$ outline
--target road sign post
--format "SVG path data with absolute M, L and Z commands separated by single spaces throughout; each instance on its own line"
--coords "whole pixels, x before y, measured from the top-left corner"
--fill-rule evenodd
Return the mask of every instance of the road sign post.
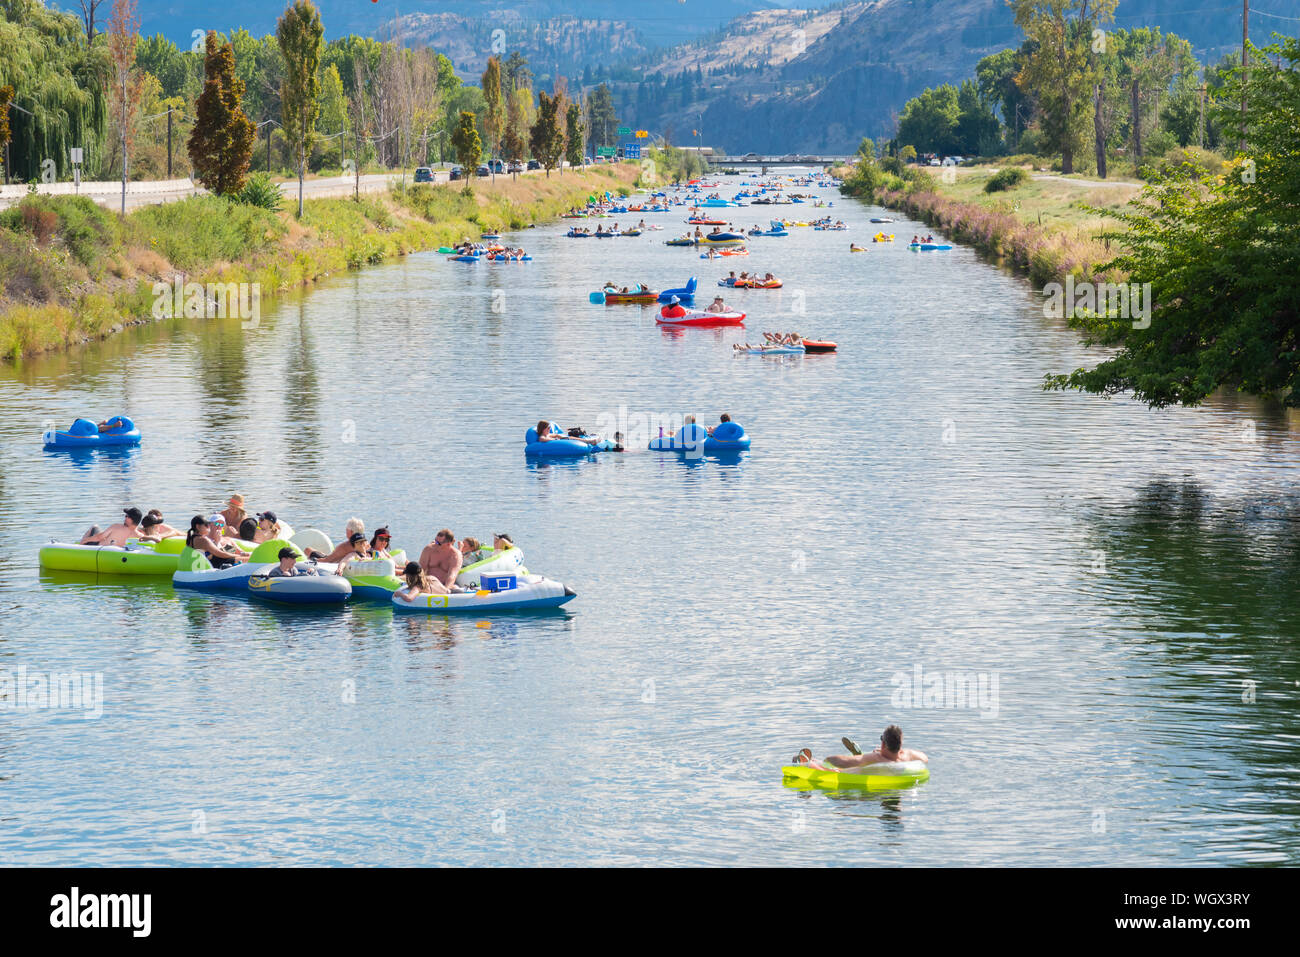
M 83 148 L 75 147 L 70 149 L 70 158 L 73 165 L 74 179 L 74 192 L 79 194 L 79 190 L 81 166 L 83 162 Z

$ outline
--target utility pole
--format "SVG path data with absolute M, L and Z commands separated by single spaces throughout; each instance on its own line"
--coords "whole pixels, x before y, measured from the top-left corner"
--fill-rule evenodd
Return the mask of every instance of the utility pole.
M 170 106 L 167 112 L 167 120 L 168 124 L 167 129 L 167 179 L 172 179 L 173 169 L 172 159 L 173 155 L 173 125 L 172 114 L 173 110 Z
M 1240 142 L 1240 149 L 1244 152 L 1246 145 L 1246 129 L 1247 105 L 1246 89 L 1249 71 L 1248 50 L 1248 44 L 1249 0 L 1243 0 L 1242 65 L 1242 89 L 1241 112 L 1242 130 Z
M 1141 133 L 1140 92 L 1138 79 L 1135 77 L 1132 82 L 1131 99 L 1131 122 L 1133 134 L 1133 149 L 1135 161 L 1141 158 Z
M 1207 84 L 1203 82 L 1200 88 L 1200 110 L 1198 128 L 1198 146 L 1203 149 L 1205 144 L 1205 110 L 1207 90 Z

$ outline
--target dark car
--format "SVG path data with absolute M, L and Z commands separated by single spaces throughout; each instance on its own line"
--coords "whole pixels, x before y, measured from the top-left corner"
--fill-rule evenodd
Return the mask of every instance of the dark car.
M 491 173 L 491 171 L 487 165 L 483 164 L 478 166 L 476 170 L 476 175 L 480 177 L 488 177 Z
M 460 180 L 463 176 L 463 169 L 458 165 L 452 167 L 449 174 L 449 180 Z
M 541 169 L 541 165 L 539 161 L 535 159 L 530 159 L 527 163 L 527 170 L 537 170 Z
M 415 169 L 413 178 L 415 183 L 426 183 L 433 182 L 434 178 L 432 169 L 428 167 L 419 167 Z

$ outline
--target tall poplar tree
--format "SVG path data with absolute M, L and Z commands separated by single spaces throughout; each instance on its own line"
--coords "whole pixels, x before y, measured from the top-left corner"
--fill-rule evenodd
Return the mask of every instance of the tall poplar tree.
M 484 120 L 484 127 L 487 138 L 486 146 L 490 157 L 496 157 L 501 144 L 505 120 L 505 105 L 502 94 L 502 77 L 499 59 L 490 56 L 481 78 L 481 86 L 486 105 Z
M 285 62 L 285 77 L 281 88 L 282 126 L 286 140 L 293 152 L 299 181 L 298 218 L 303 214 L 303 185 L 307 160 L 315 141 L 321 86 L 319 71 L 323 41 L 323 28 L 318 9 L 308 0 L 295 0 L 278 20 L 276 38 Z

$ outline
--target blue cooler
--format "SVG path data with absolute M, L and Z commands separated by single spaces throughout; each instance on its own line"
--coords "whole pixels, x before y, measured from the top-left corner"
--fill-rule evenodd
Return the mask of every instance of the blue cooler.
M 483 574 L 480 578 L 480 588 L 493 592 L 498 592 L 517 588 L 517 577 L 512 574 L 508 575 L 494 574 Z

